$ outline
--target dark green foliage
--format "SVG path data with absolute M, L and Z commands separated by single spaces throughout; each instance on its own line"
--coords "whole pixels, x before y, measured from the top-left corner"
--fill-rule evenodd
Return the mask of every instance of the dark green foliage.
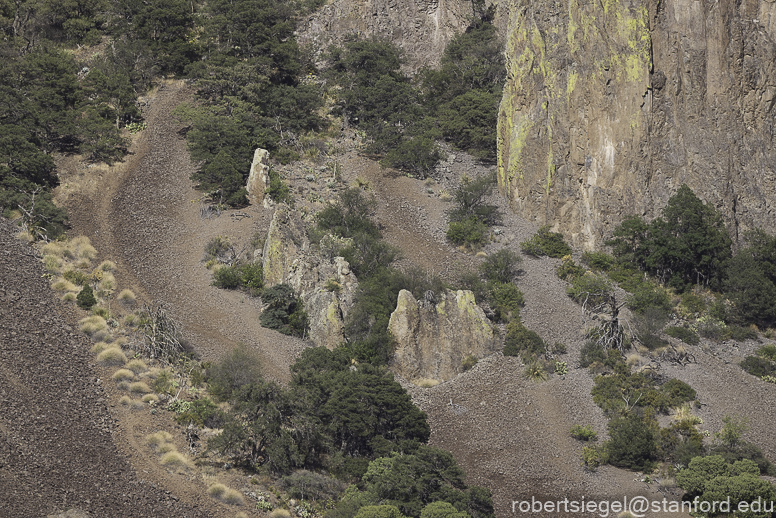
M 557 276 L 562 280 L 565 280 L 572 283 L 576 278 L 583 276 L 586 272 L 584 268 L 576 264 L 571 257 L 566 256 L 556 271 Z
M 670 336 L 679 339 L 688 344 L 693 345 L 697 345 L 700 340 L 698 335 L 691 329 L 685 327 L 679 326 L 671 326 L 665 329 L 665 333 Z
M 668 345 L 667 341 L 659 336 L 668 320 L 668 313 L 661 308 L 653 307 L 649 307 L 634 317 L 634 327 L 636 337 L 640 343 L 649 349 L 652 350 Z
M 260 294 L 263 288 L 263 270 L 261 264 L 255 263 L 244 263 L 230 266 L 224 266 L 219 268 L 214 271 L 212 285 L 224 289 L 243 289 L 255 296 Z
M 270 182 L 265 192 L 272 200 L 278 203 L 285 203 L 293 207 L 294 203 L 294 200 L 289 187 L 282 179 L 279 174 L 274 169 L 270 169 L 268 174 Z
M 692 284 L 707 285 L 719 287 L 725 275 L 725 270 L 731 257 L 731 242 L 721 217 L 712 206 L 704 203 L 684 184 L 669 201 L 660 217 L 647 224 L 637 216 L 626 219 L 615 231 L 612 239 L 606 243 L 613 247 L 613 254 L 620 260 L 631 264 L 656 276 L 662 281 L 683 292 Z
M 501 217 L 496 206 L 487 203 L 487 197 L 491 195 L 497 181 L 495 172 L 488 175 L 481 176 L 473 179 L 467 176 L 463 177 L 458 186 L 452 194 L 456 206 L 447 213 L 451 222 L 464 222 L 474 218 L 487 225 L 496 224 Z
M 681 405 L 682 403 L 695 400 L 696 396 L 696 391 L 687 384 L 677 379 L 671 379 L 662 386 L 660 390 L 666 398 L 669 405 L 675 407 Z
M 302 337 L 307 331 L 309 324 L 302 300 L 295 296 L 293 288 L 286 284 L 279 284 L 265 290 L 262 295 L 262 301 L 266 306 L 260 317 L 261 326 L 276 330 L 284 334 Z
M 512 283 L 499 283 L 497 282 L 488 284 L 488 297 L 489 303 L 495 314 L 495 320 L 507 323 L 515 319 L 519 320 L 520 308 L 524 306 L 524 297 L 522 292 Z
M 63 278 L 68 281 L 81 286 L 85 286 L 89 283 L 90 279 L 89 275 L 84 272 L 80 270 L 68 270 L 63 273 Z
M 76 301 L 78 306 L 83 309 L 88 310 L 97 304 L 97 302 L 90 284 L 86 284 L 76 297 Z
M 772 345 L 767 345 L 759 348 L 756 352 L 757 355 L 763 358 L 766 358 L 772 361 L 776 362 L 776 346 Z
M 677 484 L 686 492 L 683 499 L 693 501 L 697 500 L 701 509 L 707 505 L 711 507 L 713 503 L 729 503 L 731 511 L 739 509 L 739 503 L 755 503 L 759 500 L 762 509 L 772 509 L 776 498 L 776 489 L 768 482 L 760 479 L 758 465 L 748 460 L 730 461 L 719 455 L 711 455 L 707 457 L 694 457 L 686 468 L 678 472 L 676 476 Z M 745 511 L 737 514 L 753 518 L 768 518 L 773 513 Z
M 590 273 L 584 275 L 578 276 L 572 278 L 570 285 L 567 289 L 567 293 L 574 301 L 589 307 L 593 307 L 598 306 L 608 301 L 613 295 L 613 286 L 610 280 L 606 276 Z
M 582 262 L 583 262 L 594 271 L 601 271 L 606 272 L 613 268 L 615 264 L 615 260 L 614 257 L 603 252 L 591 252 L 587 251 L 582 254 Z
M 547 256 L 555 258 L 561 258 L 567 255 L 570 255 L 572 251 L 568 244 L 565 243 L 562 234 L 550 231 L 548 226 L 542 226 L 532 238 L 519 244 L 524 253 L 535 256 Z
M 673 308 L 668 293 L 663 289 L 650 283 L 645 283 L 640 287 L 632 292 L 632 293 L 627 299 L 627 305 L 634 313 L 641 314 L 645 313 L 648 309 L 656 309 L 665 313 L 670 312 Z
M 519 320 L 512 320 L 507 326 L 507 331 L 503 353 L 505 356 L 515 356 L 520 355 L 526 362 L 532 358 L 546 353 L 546 345 L 539 335 L 525 327 Z
M 675 464 L 688 465 L 693 457 L 705 455 L 705 448 L 703 442 L 704 437 L 696 428 L 693 421 L 688 420 L 674 421 L 670 426 L 660 429 L 660 447 L 661 457 L 665 460 Z
M 756 331 L 749 327 L 734 325 L 728 325 L 724 331 L 724 338 L 727 339 L 742 342 L 746 340 L 757 340 L 758 336 Z
M 511 283 L 520 272 L 518 266 L 522 259 L 516 254 L 508 249 L 504 248 L 488 256 L 478 268 L 487 281 L 497 283 Z
M 739 365 L 747 372 L 757 377 L 772 376 L 776 370 L 776 364 L 771 360 L 757 356 L 747 356 Z
M 374 197 L 367 197 L 357 186 L 340 192 L 336 203 L 329 204 L 316 215 L 316 222 L 319 230 L 329 232 L 339 237 L 352 238 L 359 235 L 368 236 L 374 238 L 380 238 L 380 233 L 376 224 L 370 219 L 376 210 L 376 201 Z
M 219 363 L 212 365 L 207 371 L 206 380 L 208 384 L 209 393 L 219 401 L 230 401 L 241 387 L 255 383 L 259 383 L 263 379 L 260 362 L 256 354 L 242 345 L 229 352 Z
M 452 243 L 456 245 L 463 246 L 473 249 L 481 247 L 486 241 L 487 226 L 474 216 L 465 220 L 457 222 L 450 222 L 446 234 L 447 239 Z
M 726 444 L 720 444 L 712 446 L 709 450 L 709 455 L 718 455 L 723 457 L 727 463 L 731 464 L 737 461 L 744 460 L 750 460 L 756 464 L 761 475 L 772 476 L 776 476 L 776 468 L 764 455 L 761 449 L 755 445 L 745 441 L 740 440 L 733 446 Z
M 306 470 L 299 470 L 280 479 L 279 486 L 287 493 L 289 497 L 300 500 L 316 501 L 325 501 L 329 499 L 336 501 L 346 488 L 346 484 L 332 477 Z
M 570 431 L 572 437 L 579 440 L 584 441 L 597 441 L 598 437 L 596 432 L 593 429 L 591 425 L 582 426 L 580 425 L 573 425 Z
M 763 326 L 768 326 L 776 322 L 776 236 L 771 236 L 759 229 L 746 233 L 745 238 L 748 246 L 740 250 L 731 262 L 727 272 L 727 278 L 724 287 L 734 305 L 733 318 L 737 323 L 753 323 Z
M 464 473 L 457 465 L 451 454 L 439 449 L 421 445 L 414 453 L 381 458 L 371 462 L 367 471 L 362 478 L 362 491 L 344 499 L 340 506 L 348 505 L 349 499 L 359 507 L 378 504 L 394 506 L 403 514 L 410 517 L 420 517 L 425 507 L 434 502 L 446 502 L 458 512 L 474 518 L 486 518 L 494 516 L 490 491 L 477 487 L 467 488 L 464 481 Z
M 190 405 L 187 410 L 175 416 L 176 423 L 187 425 L 190 423 L 198 427 L 219 428 L 224 424 L 225 418 L 224 414 L 209 398 L 202 398 L 190 402 Z
M 634 413 L 630 413 L 624 417 L 619 417 L 611 420 L 608 425 L 610 439 L 606 443 L 606 448 L 609 458 L 609 463 L 615 466 L 633 470 L 646 471 L 653 469 L 656 463 L 658 442 L 654 429 L 656 425 L 648 422 L 643 418 Z
M 699 315 L 706 309 L 706 305 L 705 301 L 701 297 L 690 292 L 682 294 L 681 307 L 690 314 Z

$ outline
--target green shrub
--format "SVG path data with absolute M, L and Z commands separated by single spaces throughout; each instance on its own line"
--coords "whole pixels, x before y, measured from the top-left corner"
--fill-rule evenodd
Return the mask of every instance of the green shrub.
M 691 292 L 687 292 L 682 295 L 680 306 L 687 312 L 692 315 L 701 315 L 706 309 L 706 304 L 703 298 Z
M 605 448 L 590 446 L 584 446 L 581 455 L 582 464 L 588 471 L 596 471 L 599 466 L 607 463 L 608 456 Z
M 725 339 L 728 339 L 740 342 L 747 340 L 757 340 L 758 336 L 757 332 L 753 328 L 734 325 L 731 325 L 726 327 L 724 334 Z
M 585 274 L 585 269 L 577 265 L 570 256 L 564 256 L 561 265 L 557 268 L 556 273 L 559 278 L 566 281 L 571 282 L 572 280 Z
M 546 352 L 546 345 L 539 335 L 525 327 L 519 320 L 512 320 L 507 326 L 507 331 L 503 353 L 506 356 L 515 356 L 520 355 L 526 363 L 532 359 Z
M 559 375 L 563 376 L 567 374 L 568 374 L 568 366 L 567 362 L 563 361 L 556 361 L 554 364 L 554 371 Z
M 583 304 L 587 304 L 588 307 L 600 305 L 608 301 L 613 293 L 613 287 L 611 281 L 603 275 L 599 275 L 588 272 L 584 275 L 573 278 L 567 290 L 568 296 L 578 303 Z
M 626 416 L 613 419 L 608 423 L 609 439 L 605 445 L 608 456 L 608 463 L 618 467 L 642 471 L 651 471 L 656 466 L 658 441 L 652 425 L 634 413 L 630 413 Z
M 690 386 L 688 384 L 677 379 L 671 379 L 662 386 L 660 390 L 666 398 L 669 406 L 678 407 L 685 403 L 696 399 L 696 391 Z
M 591 425 L 582 426 L 580 425 L 573 425 L 570 431 L 572 437 L 579 440 L 586 441 L 597 441 L 598 439 L 597 433 L 594 431 Z
M 302 337 L 308 329 L 308 318 L 302 300 L 295 295 L 291 286 L 284 284 L 279 284 L 264 291 L 261 299 L 267 306 L 262 312 L 260 318 L 261 325 L 270 329 L 274 329 L 284 334 Z
M 772 361 L 776 362 L 776 346 L 772 345 L 767 345 L 759 348 L 755 353 L 760 357 L 769 359 Z
M 82 309 L 89 310 L 98 303 L 95 297 L 92 289 L 90 285 L 87 283 L 79 293 L 76 298 L 77 305 Z
M 669 343 L 659 336 L 668 319 L 668 315 L 666 311 L 658 307 L 651 306 L 646 308 L 636 315 L 634 322 L 635 333 L 639 342 L 650 350 L 654 350 L 661 347 L 665 347 Z
M 479 267 L 481 273 L 488 282 L 506 284 L 512 282 L 519 272 L 518 266 L 522 259 L 516 254 L 508 249 L 504 248 L 488 256 Z
M 305 470 L 299 470 L 279 480 L 279 487 L 288 494 L 289 497 L 299 500 L 303 500 L 317 502 L 324 502 L 329 499 L 337 501 L 347 487 L 345 483 L 333 477 Z
M 603 252 L 591 252 L 587 251 L 582 254 L 582 261 L 593 270 L 606 272 L 613 268 L 615 264 L 615 260 L 613 256 Z
M 462 361 L 462 367 L 464 371 L 467 371 L 473 368 L 478 362 L 478 358 L 471 354 L 468 354 Z
M 241 278 L 238 265 L 226 266 L 219 268 L 214 271 L 212 285 L 224 289 L 237 289 L 240 285 Z
M 294 206 L 294 200 L 289 187 L 282 179 L 279 173 L 274 170 L 271 167 L 268 174 L 269 178 L 269 184 L 265 191 L 265 192 L 270 198 L 272 200 L 277 203 L 285 203 L 292 207 Z
M 508 322 L 515 319 L 519 319 L 520 310 L 524 305 L 524 297 L 522 292 L 512 283 L 494 283 L 489 286 L 489 302 L 495 313 L 495 317 L 497 321 Z
M 642 285 L 629 296 L 627 300 L 628 307 L 635 313 L 643 313 L 651 308 L 656 308 L 665 312 L 670 312 L 672 308 L 671 302 L 667 292 L 663 289 L 656 286 Z
M 747 372 L 757 377 L 761 378 L 764 376 L 772 376 L 776 370 L 776 364 L 768 359 L 756 356 L 747 356 L 739 365 Z
M 228 239 L 218 236 L 213 238 L 206 244 L 204 252 L 203 261 L 206 262 L 213 260 L 217 261 L 224 256 L 233 248 Z
M 548 375 L 544 363 L 540 360 L 536 358 L 533 358 L 528 360 L 527 364 L 524 370 L 524 374 L 527 379 L 534 381 L 545 381 L 548 377 Z
M 454 190 L 452 195 L 456 206 L 447 213 L 451 222 L 463 222 L 474 218 L 486 226 L 496 224 L 501 217 L 497 206 L 488 204 L 484 201 L 492 192 L 497 182 L 495 171 L 494 173 L 478 177 L 474 179 L 463 175 L 458 187 Z
M 561 258 L 571 254 L 572 250 L 568 244 L 564 241 L 562 234 L 550 231 L 548 226 L 543 226 L 538 231 L 530 240 L 520 243 L 522 251 L 530 255 L 539 256 L 543 255 L 555 258 Z
M 473 216 L 462 221 L 457 222 L 453 221 L 450 222 L 446 234 L 447 239 L 455 245 L 464 246 L 471 249 L 477 249 L 484 245 L 486 241 L 487 226 L 475 217 Z
M 688 344 L 692 345 L 696 345 L 699 343 L 700 339 L 697 333 L 696 333 L 691 329 L 685 327 L 679 326 L 670 326 L 665 329 L 665 333 L 671 337 L 679 339 Z
M 63 273 L 64 279 L 77 285 L 85 286 L 89 283 L 90 279 L 89 275 L 84 272 L 80 270 L 68 270 Z

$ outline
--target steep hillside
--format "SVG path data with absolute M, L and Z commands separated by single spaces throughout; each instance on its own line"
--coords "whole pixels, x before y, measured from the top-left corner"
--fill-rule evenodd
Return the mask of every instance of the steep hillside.
M 210 514 L 179 501 L 180 495 L 163 490 L 143 479 L 113 443 L 118 428 L 108 407 L 105 387 L 90 363 L 89 340 L 74 329 L 75 319 L 71 309 L 54 299 L 38 257 L 29 246 L 13 237 L 17 229 L 5 219 L 0 219 L 0 346 L 0 516 L 37 518 L 75 508 L 89 514 L 80 516 L 206 516 Z
M 539 224 L 550 224 L 572 237 L 575 244 L 589 248 L 600 244 L 623 217 L 634 213 L 653 217 L 683 182 L 721 212 L 734 239 L 753 226 L 776 230 L 776 215 L 773 210 L 776 175 L 776 150 L 772 109 L 776 90 L 774 4 L 766 1 L 702 3 L 685 0 L 587 3 L 566 0 L 558 2 L 516 2 L 510 5 L 506 50 L 509 76 L 502 101 L 499 122 L 499 168 L 501 188 L 519 214 Z

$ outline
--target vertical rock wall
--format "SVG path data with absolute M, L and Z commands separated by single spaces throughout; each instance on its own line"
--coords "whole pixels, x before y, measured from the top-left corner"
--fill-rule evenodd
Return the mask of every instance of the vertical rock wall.
M 576 245 L 590 248 L 600 245 L 624 216 L 635 213 L 653 217 L 683 182 L 722 212 L 735 240 L 742 230 L 757 225 L 776 231 L 776 215 L 773 211 L 776 163 L 773 135 L 773 102 L 776 92 L 774 29 L 776 25 L 776 5 L 763 0 L 705 2 L 692 0 L 606 0 L 586 4 L 577 0 L 514 0 L 510 3 L 506 51 L 509 72 L 499 115 L 499 185 L 518 213 L 541 224 L 548 224 L 570 236 Z

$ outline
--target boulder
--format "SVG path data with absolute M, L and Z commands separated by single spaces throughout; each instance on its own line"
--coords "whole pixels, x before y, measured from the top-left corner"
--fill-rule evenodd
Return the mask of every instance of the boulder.
M 498 345 L 498 336 L 483 310 L 477 305 L 473 293 L 467 290 L 452 291 L 446 290 L 439 294 L 428 294 L 423 301 L 417 301 L 409 291 L 401 290 L 398 297 L 396 310 L 391 315 L 389 328 L 398 342 L 392 361 L 392 368 L 407 380 L 428 379 L 447 381 L 463 371 L 462 361 L 470 355 L 480 359 L 497 351 Z

